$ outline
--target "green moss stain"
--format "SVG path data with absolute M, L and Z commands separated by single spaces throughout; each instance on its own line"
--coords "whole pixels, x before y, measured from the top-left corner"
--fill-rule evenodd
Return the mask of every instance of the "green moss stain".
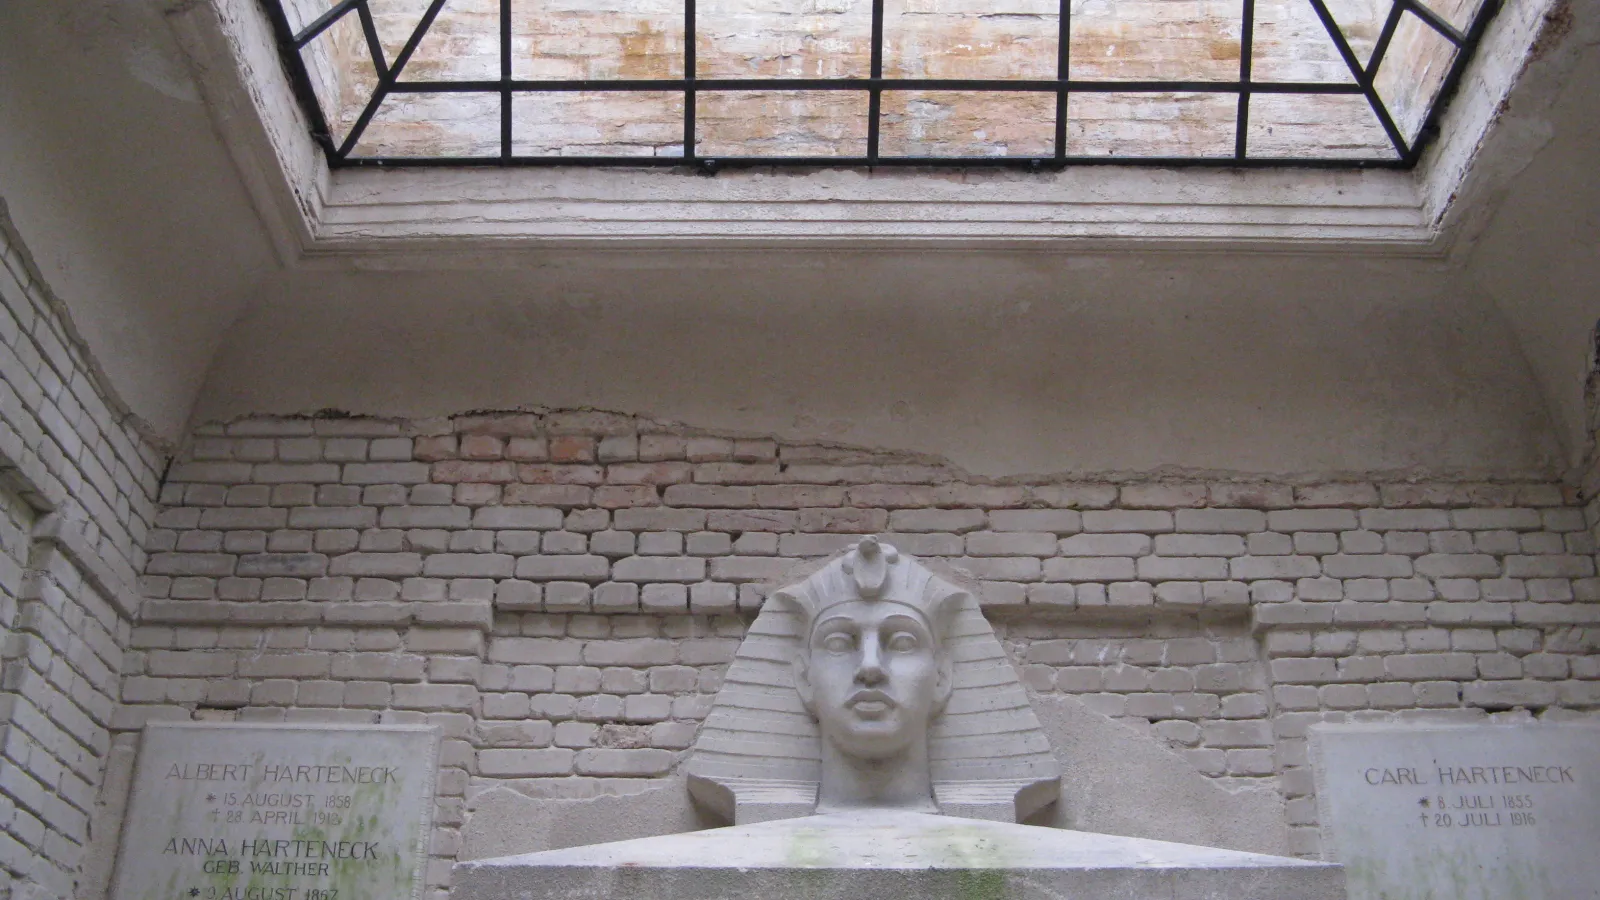
M 1556 896 L 1545 874 L 1535 866 L 1521 860 L 1498 860 L 1487 866 L 1483 859 L 1470 851 L 1455 852 L 1444 849 L 1434 849 L 1397 862 L 1367 857 L 1353 859 L 1344 865 L 1349 895 L 1360 900 L 1547 900 Z
M 1009 894 L 1007 872 L 1017 855 L 994 831 L 953 821 L 949 825 L 928 831 L 923 839 L 926 848 L 937 860 L 936 865 L 954 870 L 957 894 L 962 900 L 1004 900 Z
M 958 873 L 958 885 L 959 897 L 963 900 L 1004 900 L 1007 895 L 1007 878 L 1002 870 L 968 870 Z
M 902 831 L 889 824 L 884 827 L 884 841 L 913 841 L 915 856 L 925 860 L 940 886 L 937 896 L 942 900 L 1007 900 L 1014 895 L 1009 872 L 1021 855 L 991 830 L 953 819 L 933 827 Z M 853 848 L 849 852 L 834 849 L 839 838 L 823 827 L 796 828 L 789 837 L 783 853 L 787 864 L 801 870 L 790 875 L 796 887 L 795 897 L 809 897 L 808 889 L 822 890 L 835 869 L 863 865 L 860 851 L 870 853 L 872 847 Z
M 791 865 L 799 867 L 814 868 L 826 866 L 836 862 L 831 853 L 825 830 L 807 828 L 797 830 L 786 848 L 785 861 Z

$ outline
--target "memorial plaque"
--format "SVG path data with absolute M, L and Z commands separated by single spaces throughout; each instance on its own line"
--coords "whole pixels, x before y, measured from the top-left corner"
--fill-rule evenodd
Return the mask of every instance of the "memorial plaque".
M 403 900 L 420 896 L 433 809 L 438 733 L 426 726 L 373 726 L 177 723 L 153 723 L 145 727 L 118 857 L 113 900 Z
M 1600 726 L 1578 724 L 1457 726 L 1328 724 L 1312 726 L 1311 745 L 1326 858 L 1345 864 L 1350 900 L 1593 900 L 1600 897 Z

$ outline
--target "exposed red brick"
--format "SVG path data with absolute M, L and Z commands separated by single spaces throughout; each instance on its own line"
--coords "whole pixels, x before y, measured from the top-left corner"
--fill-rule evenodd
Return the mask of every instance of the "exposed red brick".
M 524 464 L 518 467 L 518 477 L 522 482 L 532 484 L 568 484 L 597 485 L 605 482 L 605 471 L 601 466 L 591 465 Z
M 593 436 L 579 435 L 560 435 L 549 438 L 549 452 L 551 461 L 559 463 L 584 462 L 591 462 L 595 460 L 596 440 Z
M 473 482 L 496 484 L 512 482 L 516 480 L 516 473 L 513 464 L 506 462 L 479 462 L 463 460 L 447 460 L 433 463 L 430 475 L 432 482 L 451 484 Z

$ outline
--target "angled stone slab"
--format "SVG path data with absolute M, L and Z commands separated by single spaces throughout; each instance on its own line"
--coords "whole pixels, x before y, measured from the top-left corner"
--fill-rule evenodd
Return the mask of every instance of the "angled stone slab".
M 814 816 L 461 863 L 454 867 L 451 895 L 454 900 L 679 900 L 837 900 L 950 897 L 989 900 L 1344 900 L 1344 875 L 1338 865 L 1149 840 L 910 812 L 868 811 Z

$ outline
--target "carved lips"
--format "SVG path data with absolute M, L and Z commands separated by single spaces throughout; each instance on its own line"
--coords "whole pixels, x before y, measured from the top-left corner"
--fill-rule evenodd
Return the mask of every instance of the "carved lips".
M 868 719 L 876 719 L 884 717 L 897 705 L 891 696 L 881 691 L 869 689 L 856 692 L 847 700 L 847 706 L 860 717 Z

